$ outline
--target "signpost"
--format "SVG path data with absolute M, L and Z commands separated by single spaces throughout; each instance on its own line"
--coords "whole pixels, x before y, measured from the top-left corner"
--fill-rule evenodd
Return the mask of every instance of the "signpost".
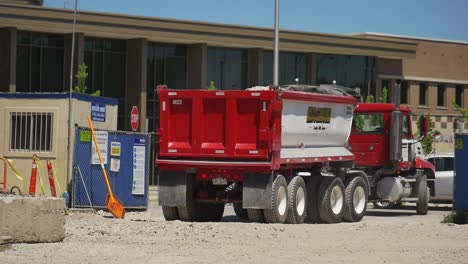
M 138 129 L 139 121 L 139 112 L 137 106 L 133 106 L 131 112 L 131 123 L 132 131 L 136 131 Z

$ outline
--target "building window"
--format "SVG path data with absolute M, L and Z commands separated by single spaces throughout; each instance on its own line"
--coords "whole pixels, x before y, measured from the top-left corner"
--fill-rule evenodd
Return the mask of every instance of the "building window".
M 236 90 L 245 89 L 247 84 L 247 51 L 242 49 L 216 48 L 208 48 L 208 54 L 207 87 L 209 87 L 212 80 L 214 83 L 216 88 L 220 90 Z
M 463 105 L 464 89 L 463 85 L 456 85 L 455 90 L 455 102 L 458 106 L 463 107 Z
M 423 105 L 423 106 L 427 105 L 427 84 L 422 82 L 420 83 L 419 84 L 419 105 Z
M 299 53 L 292 53 L 280 52 L 279 59 L 279 84 L 282 85 L 287 84 L 291 84 L 295 83 L 295 79 L 298 78 L 300 83 L 306 84 L 309 83 L 308 74 L 308 55 Z M 263 57 L 263 85 L 269 85 L 273 84 L 273 52 L 265 51 Z
M 336 81 L 338 85 L 341 85 L 353 88 L 360 88 L 361 93 L 365 99 L 369 93 L 375 95 L 375 58 L 373 57 L 360 56 L 340 55 L 318 54 L 316 58 L 317 80 L 318 84 L 330 84 L 334 81 Z
M 402 81 L 401 84 L 401 103 L 404 104 L 408 104 L 408 92 L 409 94 L 408 87 L 408 82 L 406 81 Z
M 91 93 L 100 90 L 102 96 L 110 97 L 118 99 L 118 129 L 123 131 L 124 127 L 126 75 L 126 41 L 122 40 L 117 40 L 94 38 L 85 38 L 85 53 L 84 62 L 88 67 L 88 75 L 87 84 L 88 92 Z
M 63 88 L 64 45 L 64 38 L 62 35 L 31 32 L 17 31 L 17 38 L 16 89 L 17 92 L 61 92 Z
M 49 112 L 10 112 L 10 152 L 52 152 L 53 124 L 53 113 Z
M 187 48 L 183 45 L 177 45 L 153 43 L 149 43 L 148 46 L 147 71 L 147 107 L 148 131 L 154 131 L 158 126 L 158 111 L 159 107 L 158 103 L 157 94 L 155 91 L 157 85 L 163 84 L 175 89 L 186 89 L 187 64 Z
M 444 84 L 439 84 L 437 87 L 437 106 L 445 106 L 445 98 L 446 88 Z

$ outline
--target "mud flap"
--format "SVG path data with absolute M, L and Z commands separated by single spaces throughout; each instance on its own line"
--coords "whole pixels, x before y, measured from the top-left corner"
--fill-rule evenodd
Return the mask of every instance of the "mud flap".
M 271 192 L 272 184 L 274 180 L 274 175 L 267 173 L 249 173 L 244 176 L 243 189 L 243 209 L 272 209 L 271 196 Z
M 167 206 L 174 207 L 178 206 L 185 207 L 187 202 L 187 196 L 186 198 L 187 188 L 187 184 L 189 175 L 184 171 L 159 171 L 159 196 L 158 198 L 160 206 Z

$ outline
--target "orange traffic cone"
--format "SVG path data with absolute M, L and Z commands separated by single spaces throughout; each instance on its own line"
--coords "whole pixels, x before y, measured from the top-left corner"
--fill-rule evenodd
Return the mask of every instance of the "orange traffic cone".
M 52 197 L 56 197 L 56 192 L 54 176 L 53 174 L 52 163 L 50 160 L 47 160 L 47 164 L 48 174 L 49 181 L 51 192 Z
M 32 165 L 31 176 L 30 180 L 29 193 L 31 196 L 35 196 L 36 188 L 37 171 L 36 156 L 37 155 L 33 155 L 33 160 Z

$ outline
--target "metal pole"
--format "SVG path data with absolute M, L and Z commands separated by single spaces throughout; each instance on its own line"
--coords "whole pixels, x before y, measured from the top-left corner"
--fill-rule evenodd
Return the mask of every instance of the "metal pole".
M 274 67 L 273 72 L 274 70 L 273 77 L 274 75 L 273 81 L 273 85 L 278 86 L 279 84 L 279 80 L 278 76 L 279 70 L 279 0 L 275 0 L 275 25 L 274 29 L 275 33 L 274 48 Z
M 74 135 L 73 131 L 72 108 L 72 102 L 73 80 L 73 72 L 74 60 L 75 40 L 76 18 L 77 10 L 77 6 L 78 0 L 75 0 L 74 13 L 73 17 L 72 40 L 71 56 L 70 69 L 69 95 L 69 102 L 68 121 L 69 125 L 68 130 L 68 150 L 67 173 L 67 186 L 71 178 L 73 170 L 72 169 L 72 139 Z

